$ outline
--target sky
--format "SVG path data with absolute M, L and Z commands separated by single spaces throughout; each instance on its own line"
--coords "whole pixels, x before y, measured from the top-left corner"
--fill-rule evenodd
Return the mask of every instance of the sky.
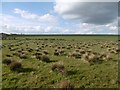
M 54 2 L 3 2 L 2 5 L 2 11 L 0 11 L 0 20 L 3 22 L 0 22 L 0 33 L 6 33 L 11 34 L 9 33 L 16 34 L 118 34 L 118 18 L 119 20 L 118 13 L 118 3 L 116 2 L 63 2 L 65 1 L 61 2 L 63 0 L 57 0 Z

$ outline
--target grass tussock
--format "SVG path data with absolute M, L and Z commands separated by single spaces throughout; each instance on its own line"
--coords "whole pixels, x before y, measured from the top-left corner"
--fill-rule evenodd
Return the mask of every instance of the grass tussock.
M 22 68 L 22 64 L 19 62 L 12 62 L 10 65 L 10 70 L 13 71 L 17 71 Z

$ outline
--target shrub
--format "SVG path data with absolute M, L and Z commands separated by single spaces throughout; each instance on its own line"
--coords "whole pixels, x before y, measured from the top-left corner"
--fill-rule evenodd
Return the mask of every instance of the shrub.
M 3 60 L 3 63 L 8 65 L 12 63 L 10 62 L 12 62 L 10 58 L 7 58 Z
M 46 62 L 50 62 L 50 60 L 48 56 L 44 55 L 42 55 L 41 58 L 42 61 Z
M 10 70 L 15 71 L 19 70 L 20 68 L 21 70 L 22 64 L 19 62 L 12 62 L 10 65 Z

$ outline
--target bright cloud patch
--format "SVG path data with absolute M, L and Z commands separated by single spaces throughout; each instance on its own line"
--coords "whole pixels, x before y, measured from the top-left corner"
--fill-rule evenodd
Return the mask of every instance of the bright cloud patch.
M 54 25 L 52 24 L 47 24 L 46 26 L 46 23 L 36 22 L 34 22 L 23 19 L 9 15 L 3 15 L 2 18 L 3 22 L 0 27 L 2 28 L 2 32 L 9 33 L 26 33 L 30 34 L 28 33 L 32 34 L 33 32 L 33 34 L 46 33 L 52 32 Z
M 56 23 L 57 19 L 56 21 L 56 17 L 54 17 L 54 16 L 49 14 L 49 13 L 46 14 L 41 16 L 36 14 L 31 13 L 27 11 L 16 8 L 16 10 L 15 8 L 13 12 L 17 14 L 20 14 L 22 18 L 33 20 L 35 20 L 45 22 L 45 21 L 49 22 L 53 21 L 51 22 Z

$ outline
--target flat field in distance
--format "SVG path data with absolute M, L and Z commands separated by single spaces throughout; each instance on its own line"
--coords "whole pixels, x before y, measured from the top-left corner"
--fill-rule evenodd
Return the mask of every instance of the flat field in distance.
M 80 36 L 80 35 L 41 35 L 43 36 L 37 35 L 11 35 L 13 36 L 8 36 L 6 39 L 2 40 L 2 45 L 1 49 L 2 51 L 2 87 L 5 88 L 35 88 L 33 87 L 42 88 L 63 88 L 67 87 L 82 88 L 118 88 L 118 54 L 120 50 L 118 47 L 119 42 L 118 41 L 118 36 L 102 35 L 84 35 Z M 21 66 L 18 65 L 14 66 L 13 65 L 14 62 L 18 62 Z

